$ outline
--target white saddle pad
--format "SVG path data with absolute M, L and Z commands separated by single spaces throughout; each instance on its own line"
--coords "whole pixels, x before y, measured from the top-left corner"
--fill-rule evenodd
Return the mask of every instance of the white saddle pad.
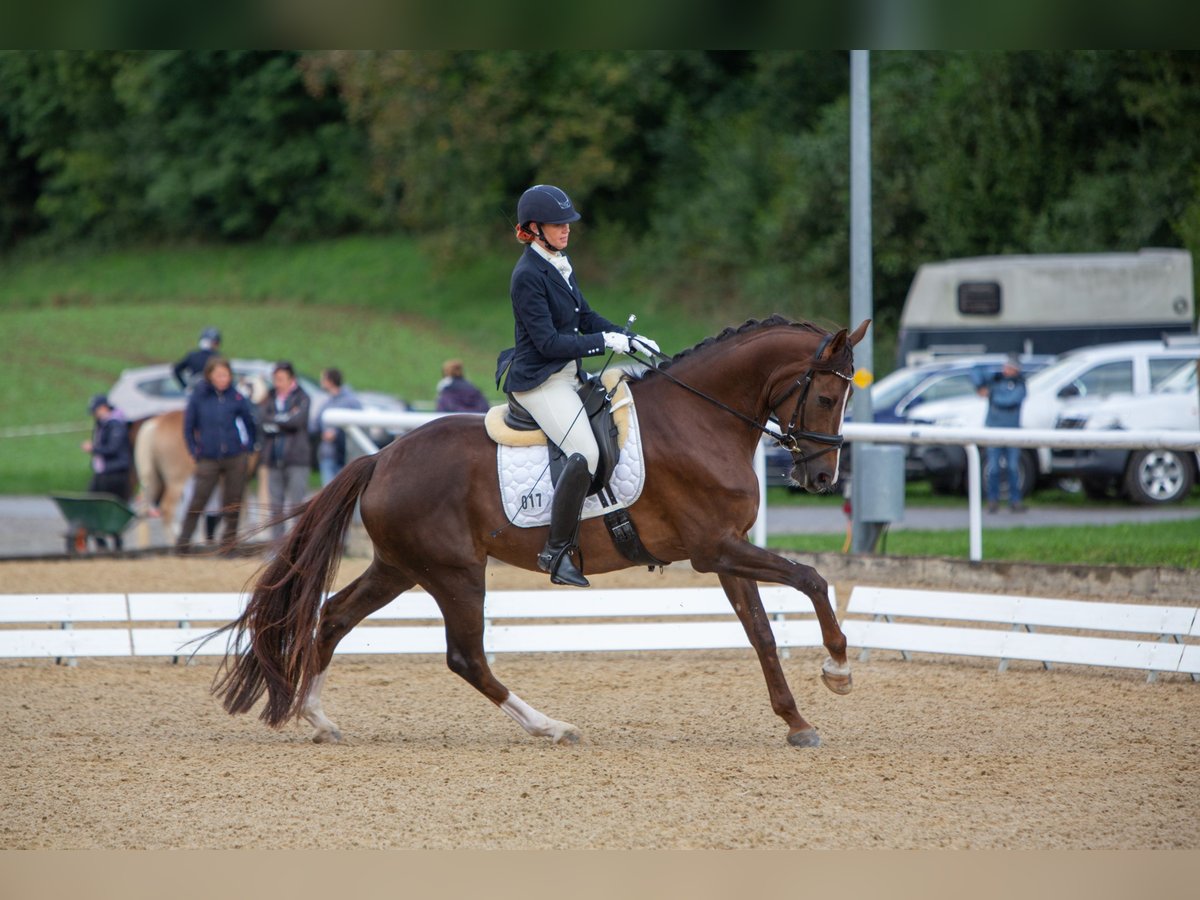
M 497 464 L 501 497 L 508 520 L 520 527 L 536 527 L 549 525 L 553 490 L 549 467 L 549 451 L 546 445 L 523 447 L 499 445 L 497 449 Z M 598 495 L 587 496 L 580 518 L 591 518 L 632 505 L 639 497 L 645 482 L 645 469 L 636 409 L 631 405 L 629 409 L 629 431 L 608 486 L 617 500 L 611 505 L 603 506 Z

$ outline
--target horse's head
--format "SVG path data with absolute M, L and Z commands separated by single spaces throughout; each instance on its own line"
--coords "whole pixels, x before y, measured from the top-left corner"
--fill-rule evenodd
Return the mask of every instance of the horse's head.
M 793 461 L 790 476 L 795 483 L 813 493 L 824 493 L 833 489 L 839 477 L 840 453 L 843 442 L 841 432 L 846 404 L 851 393 L 853 370 L 853 348 L 865 335 L 871 320 L 865 320 L 850 334 L 845 328 L 834 334 L 824 334 L 799 378 L 790 378 L 786 390 L 770 403 L 772 415 L 778 421 L 783 437 L 781 443 L 791 454 Z

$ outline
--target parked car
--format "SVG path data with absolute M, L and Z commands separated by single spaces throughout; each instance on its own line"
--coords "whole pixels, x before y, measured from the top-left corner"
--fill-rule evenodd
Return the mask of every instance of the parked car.
M 133 421 L 184 408 L 187 396 L 174 377 L 172 364 L 162 363 L 123 370 L 107 394 L 114 407 L 121 410 L 129 420 Z M 263 360 L 231 359 L 231 364 L 236 381 L 247 395 L 254 397 L 270 387 L 274 363 Z M 403 400 L 387 394 L 373 391 L 355 391 L 366 410 L 403 411 L 409 409 Z M 315 427 L 316 418 L 329 395 L 309 376 L 297 372 L 297 380 L 310 398 L 310 427 Z M 382 428 L 369 429 L 370 436 L 379 445 L 387 443 L 393 436 Z M 261 389 L 256 393 L 255 384 Z
M 1054 476 L 1080 479 L 1084 491 L 1091 497 L 1099 498 L 1118 495 L 1140 504 L 1176 503 L 1188 496 L 1200 473 L 1200 452 L 1157 449 L 1138 450 L 1085 448 L 1052 450 L 1050 471 Z M 1200 431 L 1200 390 L 1197 386 L 1198 363 L 1189 360 L 1163 381 L 1150 396 L 1118 394 L 1103 398 L 1082 398 L 1068 402 L 1060 414 L 1056 428 L 1093 431 L 1113 430 Z
M 1029 377 L 1021 417 L 1021 427 L 1046 429 L 1053 428 L 1066 401 L 1078 397 L 1101 397 L 1121 393 L 1146 396 L 1183 362 L 1200 358 L 1200 337 L 1190 335 L 1183 338 L 1169 337 L 1163 340 L 1116 343 L 1083 348 L 1063 354 L 1056 362 Z M 923 445 L 913 447 L 914 467 L 929 477 L 935 490 L 948 493 L 961 492 L 965 485 L 966 457 L 963 447 L 951 445 Z M 924 404 L 909 413 L 907 420 L 912 423 L 967 428 L 983 428 L 988 401 L 977 395 Z M 1048 448 L 1021 451 L 1019 481 L 1023 494 L 1034 484 L 1049 477 L 1051 459 Z
M 949 356 L 918 365 L 899 368 L 884 377 L 870 387 L 873 418 L 875 423 L 895 424 L 905 422 L 908 414 L 922 404 L 975 394 L 977 377 L 999 372 L 1006 358 L 1006 354 L 985 354 L 972 356 Z M 781 447 L 772 444 L 766 450 L 768 486 L 790 486 L 791 455 Z M 1055 357 L 1048 355 L 1022 356 L 1022 364 L 1026 372 L 1040 370 L 1054 361 Z M 906 477 L 912 478 L 924 476 L 925 466 L 910 455 L 906 462 Z M 843 467 L 848 470 L 851 464 L 846 454 L 852 453 L 852 445 L 848 444 L 843 455 Z M 852 408 L 847 408 L 846 421 L 853 421 Z

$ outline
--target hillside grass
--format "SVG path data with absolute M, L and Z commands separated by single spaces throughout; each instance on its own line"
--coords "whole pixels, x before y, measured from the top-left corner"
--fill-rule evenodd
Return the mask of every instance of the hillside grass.
M 3 261 L 0 307 L 8 351 L 0 364 L 0 435 L 46 426 L 74 426 L 77 431 L 40 436 L 0 436 L 0 492 L 11 494 L 82 488 L 88 480 L 86 458 L 78 448 L 91 429 L 86 407 L 89 396 L 109 389 L 124 368 L 178 360 L 193 347 L 202 328 L 216 325 L 223 333 L 222 353 L 236 358 L 290 359 L 299 370 L 315 376 L 323 366 L 339 366 L 353 387 L 395 394 L 418 408 L 431 408 L 444 359 L 461 357 L 469 376 L 494 400 L 501 399 L 493 380 L 496 354 L 513 341 L 508 281 L 519 246 L 505 252 L 466 253 L 463 260 L 432 264 L 416 243 L 397 237 L 357 237 L 293 247 L 263 245 L 149 248 L 102 253 L 80 251 L 59 256 Z M 580 254 L 581 277 L 591 304 L 621 322 L 631 312 L 639 314 L 638 329 L 654 336 L 668 352 L 683 349 L 747 315 L 732 310 L 729 322 L 671 313 L 657 298 L 630 285 L 589 278 L 587 255 Z

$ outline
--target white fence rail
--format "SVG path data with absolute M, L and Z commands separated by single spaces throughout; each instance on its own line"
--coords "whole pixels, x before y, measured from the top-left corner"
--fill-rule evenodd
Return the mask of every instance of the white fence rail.
M 964 447 L 967 458 L 969 554 L 971 560 L 982 560 L 982 484 L 979 446 L 1010 446 L 1028 448 L 1080 449 L 1084 448 L 1200 450 L 1200 431 L 1085 431 L 1070 429 L 954 428 L 945 426 L 870 424 L 846 423 L 842 430 L 847 441 L 886 444 L 925 444 L 956 445 Z M 329 424 L 343 427 L 364 452 L 374 452 L 378 449 L 362 429 L 366 427 L 383 427 L 393 431 L 411 430 L 446 414 L 440 413 L 339 410 L 328 410 L 324 420 Z M 766 478 L 764 454 L 761 443 L 754 459 L 760 485 L 760 514 L 752 533 L 753 542 L 762 547 L 766 541 Z

